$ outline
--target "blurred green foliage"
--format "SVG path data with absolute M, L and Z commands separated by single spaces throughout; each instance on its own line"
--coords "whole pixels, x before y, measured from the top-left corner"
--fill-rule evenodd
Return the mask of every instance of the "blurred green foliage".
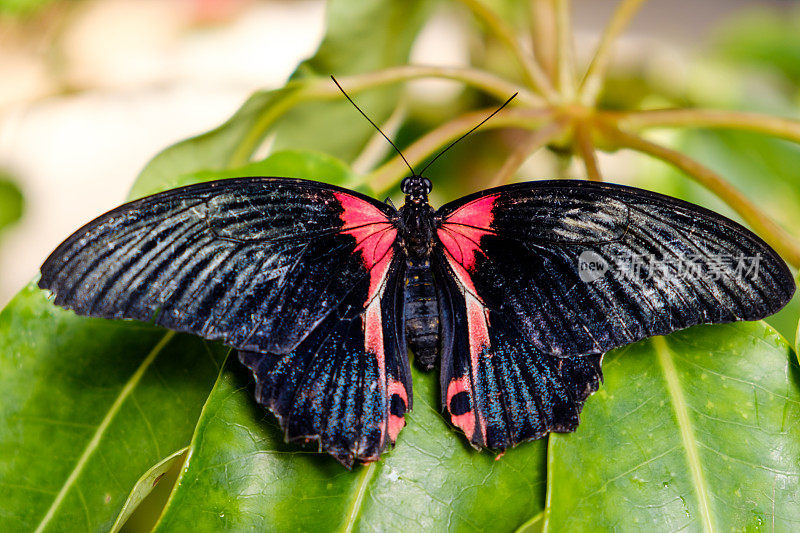
M 2 0 L 0 3 L 0 16 L 4 15 L 12 17 L 27 17 L 32 16 L 41 10 L 59 2 L 63 2 L 65 0 Z
M 0 232 L 15 223 L 22 217 L 24 209 L 24 198 L 22 192 L 10 175 L 0 171 Z

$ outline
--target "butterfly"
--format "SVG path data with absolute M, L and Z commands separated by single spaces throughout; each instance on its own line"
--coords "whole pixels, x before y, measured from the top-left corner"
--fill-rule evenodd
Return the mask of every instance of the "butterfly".
M 141 320 L 224 343 L 238 351 L 239 360 L 253 372 L 256 401 L 276 415 L 289 441 L 314 441 L 348 468 L 356 462 L 376 461 L 397 439 L 413 401 L 408 348 L 422 368 L 430 370 L 439 362 L 442 408 L 474 447 L 501 450 L 551 433 L 575 430 L 584 401 L 600 387 L 602 354 L 613 348 L 698 324 L 762 319 L 784 307 L 796 289 L 787 265 L 765 242 L 741 225 L 702 207 L 652 192 L 615 184 L 573 180 L 535 181 L 498 187 L 468 195 L 434 210 L 427 199 L 433 184 L 416 173 L 401 181 L 405 202 L 401 209 L 351 190 L 309 180 L 272 177 L 235 178 L 203 183 L 159 193 L 121 206 L 93 220 L 64 241 L 42 265 L 39 286 L 52 292 L 56 304 L 86 316 Z

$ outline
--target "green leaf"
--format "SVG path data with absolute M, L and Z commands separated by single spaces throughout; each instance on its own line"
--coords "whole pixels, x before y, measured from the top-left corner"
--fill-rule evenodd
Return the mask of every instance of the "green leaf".
M 605 385 L 588 401 L 576 434 L 551 436 L 548 463 L 548 504 L 545 529 L 555 531 L 639 530 L 702 531 L 760 530 L 797 531 L 800 525 L 800 397 L 798 365 L 787 342 L 762 321 L 731 325 L 701 326 L 619 349 L 609 353 L 604 364 Z
M 156 531 L 361 531 L 409 530 L 442 531 L 455 529 L 511 531 L 542 511 L 544 484 L 544 441 L 526 443 L 497 459 L 492 454 L 477 452 L 440 416 L 437 375 L 414 372 L 414 407 L 393 451 L 386 452 L 380 461 L 348 471 L 328 455 L 294 444 L 284 444 L 283 434 L 272 415 L 266 413 L 252 400 L 252 378 L 232 356 L 204 409 L 193 440 L 188 460 Z
M 327 5 L 327 29 L 323 42 L 314 57 L 300 64 L 292 76 L 293 80 L 363 73 L 406 63 L 413 43 L 423 24 L 439 3 L 431 0 L 330 0 Z M 306 148 L 327 152 L 351 163 L 376 130 L 362 118 L 349 102 L 343 97 L 329 102 L 308 103 L 293 109 L 285 115 L 276 129 L 275 147 Z M 377 123 L 384 121 L 398 105 L 400 89 L 383 87 L 358 94 L 358 105 Z
M 342 186 L 353 180 L 355 175 L 346 164 L 338 159 L 323 153 L 306 150 L 284 150 L 273 154 L 261 161 L 255 162 L 238 168 L 219 171 L 211 171 L 203 170 L 198 172 L 187 174 L 179 178 L 176 186 L 227 178 L 255 176 L 267 176 L 301 178 L 309 179 Z
M 237 154 L 245 144 L 255 149 L 263 134 L 263 123 L 269 124 L 274 114 L 280 114 L 282 110 L 293 105 L 301 88 L 294 86 L 271 91 L 264 91 L 253 94 L 237 112 L 226 122 L 214 130 L 178 143 L 166 149 L 154 157 L 140 174 L 130 193 L 129 198 L 138 198 L 160 190 L 172 188 L 182 183 L 182 176 L 201 170 L 216 171 L 244 165 L 249 158 L 249 151 L 243 156 Z
M 185 446 L 191 437 L 200 409 L 218 372 L 224 351 L 195 337 L 177 334 L 141 323 L 82 318 L 52 305 L 38 288 L 30 284 L 0 314 L 0 516 L 6 529 L 15 531 L 54 530 L 70 527 L 82 531 L 109 530 L 140 474 L 168 454 Z
M 23 213 L 24 201 L 22 193 L 15 183 L 8 178 L 5 173 L 0 172 L 0 232 L 8 226 L 16 222 L 21 218 Z
M 175 452 L 160 461 L 149 470 L 139 479 L 128 497 L 111 529 L 111 533 L 117 533 L 128 519 L 138 507 L 153 490 L 169 470 L 180 464 L 185 458 L 188 446 Z
M 404 63 L 421 25 L 436 3 L 424 0 L 331 0 L 327 7 L 328 28 L 324 39 L 315 56 L 300 65 L 287 86 L 278 90 L 257 92 L 222 126 L 205 134 L 177 143 L 158 154 L 141 173 L 131 193 L 133 199 L 155 191 L 173 187 L 180 183 L 180 177 L 199 170 L 217 171 L 244 166 L 269 132 L 274 132 L 273 149 L 302 148 L 326 152 L 348 161 L 358 154 L 374 131 L 344 98 L 323 102 L 309 102 L 303 93 L 307 82 L 319 77 L 365 72 Z M 358 99 L 378 123 L 385 119 L 397 104 L 398 94 L 396 89 L 382 88 L 364 92 Z
M 788 14 L 782 10 L 760 7 L 743 12 L 727 21 L 718 29 L 713 48 L 715 53 L 740 66 L 758 66 L 768 72 L 778 71 L 795 85 L 800 81 L 800 13 L 796 10 Z
M 49 6 L 57 3 L 61 0 L 3 0 L 0 4 L 0 15 L 11 17 L 25 18 L 34 16 L 45 10 Z

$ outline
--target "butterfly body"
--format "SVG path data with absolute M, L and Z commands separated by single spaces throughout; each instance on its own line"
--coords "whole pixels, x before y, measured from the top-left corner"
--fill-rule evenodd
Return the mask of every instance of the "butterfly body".
M 405 286 L 406 290 L 405 313 L 406 337 L 409 348 L 415 353 L 417 362 L 426 370 L 431 370 L 434 366 L 439 353 L 440 321 L 438 299 L 435 280 L 431 268 L 431 255 L 434 249 L 436 232 L 433 208 L 429 205 L 428 196 L 432 186 L 428 179 L 420 176 L 413 176 L 405 179 L 401 185 L 401 189 L 406 195 L 406 200 L 400 211 L 400 220 L 402 221 L 401 246 L 406 256 L 406 271 Z
M 407 198 L 400 210 L 353 191 L 313 181 L 285 178 L 238 178 L 193 185 L 133 201 L 95 219 L 68 238 L 45 260 L 39 285 L 53 292 L 55 303 L 85 315 L 142 320 L 226 343 L 253 373 L 256 401 L 277 416 L 287 440 L 314 441 L 346 466 L 376 460 L 397 439 L 413 403 L 408 347 L 425 370 L 439 362 L 442 407 L 474 447 L 502 450 L 549 433 L 575 430 L 584 401 L 600 385 L 602 353 L 615 347 L 697 324 L 760 319 L 781 309 L 795 292 L 794 281 L 784 262 L 763 241 L 739 224 L 692 204 L 632 187 L 577 181 L 539 181 L 499 187 L 458 199 L 434 210 L 427 200 L 432 186 L 426 178 L 411 175 L 400 185 Z M 619 266 L 619 257 L 646 258 L 628 272 Z M 687 275 L 686 258 L 691 258 L 695 275 Z

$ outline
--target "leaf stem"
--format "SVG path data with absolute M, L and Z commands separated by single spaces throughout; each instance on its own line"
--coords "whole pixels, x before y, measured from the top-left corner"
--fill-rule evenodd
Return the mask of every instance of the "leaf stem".
M 800 121 L 791 119 L 748 112 L 695 109 L 665 109 L 661 110 L 624 112 L 605 112 L 601 114 L 604 120 L 612 120 L 618 128 L 628 131 L 636 131 L 647 128 L 666 127 L 697 127 L 722 128 L 755 132 L 765 134 L 795 142 L 800 143 Z
M 467 132 L 488 115 L 494 109 L 489 109 L 467 113 L 431 131 L 403 150 L 406 158 L 412 166 L 417 165 L 438 149 Z M 554 111 L 545 109 L 512 108 L 504 111 L 482 126 L 482 129 L 509 127 L 517 127 L 527 129 L 539 129 L 541 125 L 554 119 Z M 399 157 L 395 157 L 371 173 L 363 176 L 356 182 L 348 184 L 352 187 L 367 185 L 377 195 L 383 194 L 390 189 L 403 177 L 407 174 L 408 169 Z
M 501 168 L 488 183 L 490 187 L 503 185 L 509 182 L 528 157 L 552 140 L 565 132 L 569 125 L 569 121 L 563 120 L 544 124 L 537 130 L 531 134 L 517 147 L 513 150 Z
M 503 101 L 512 94 L 519 93 L 516 99 L 520 104 L 532 107 L 541 107 L 545 104 L 541 97 L 525 88 L 484 71 L 472 68 L 461 68 L 419 65 L 405 65 L 363 74 L 349 76 L 339 79 L 343 86 L 352 94 L 397 82 L 429 77 L 448 79 L 461 82 L 492 95 Z M 341 93 L 328 78 L 314 78 L 291 81 L 281 90 L 288 91 L 285 97 L 266 110 L 238 145 L 229 162 L 230 167 L 242 166 L 248 162 L 258 147 L 267 131 L 282 117 L 295 106 L 307 101 L 335 100 L 342 98 Z
M 571 0 L 556 0 L 556 13 L 557 35 L 558 44 L 557 48 L 558 90 L 564 102 L 570 102 L 574 101 L 576 95 L 575 74 L 574 70 L 575 66 L 573 35 L 571 16 Z
M 486 25 L 490 32 L 494 34 L 508 49 L 514 56 L 521 68 L 525 81 L 549 102 L 557 101 L 557 95 L 545 73 L 532 57 L 521 46 L 513 29 L 508 25 L 492 10 L 479 0 L 457 0 L 464 5 L 481 21 Z
M 583 160 L 586 170 L 589 181 L 603 181 L 603 179 L 598 165 L 596 149 L 591 138 L 591 131 L 585 123 L 577 123 L 575 129 L 575 139 L 579 154 Z
M 800 249 L 792 236 L 772 220 L 754 204 L 741 192 L 732 186 L 717 173 L 693 159 L 679 152 L 644 139 L 616 128 L 609 128 L 608 135 L 620 145 L 646 154 L 666 162 L 676 167 L 717 195 L 730 206 L 758 233 L 793 266 L 800 267 Z
M 645 0 L 622 0 L 618 5 L 611 19 L 606 27 L 585 75 L 580 85 L 579 92 L 579 100 L 583 105 L 590 106 L 594 105 L 602 88 L 608 66 L 610 62 L 613 45 L 619 36 L 629 24 Z
M 556 31 L 555 0 L 530 0 L 529 9 L 531 35 L 534 57 L 552 83 L 556 79 L 557 67 L 556 61 L 558 45 Z

